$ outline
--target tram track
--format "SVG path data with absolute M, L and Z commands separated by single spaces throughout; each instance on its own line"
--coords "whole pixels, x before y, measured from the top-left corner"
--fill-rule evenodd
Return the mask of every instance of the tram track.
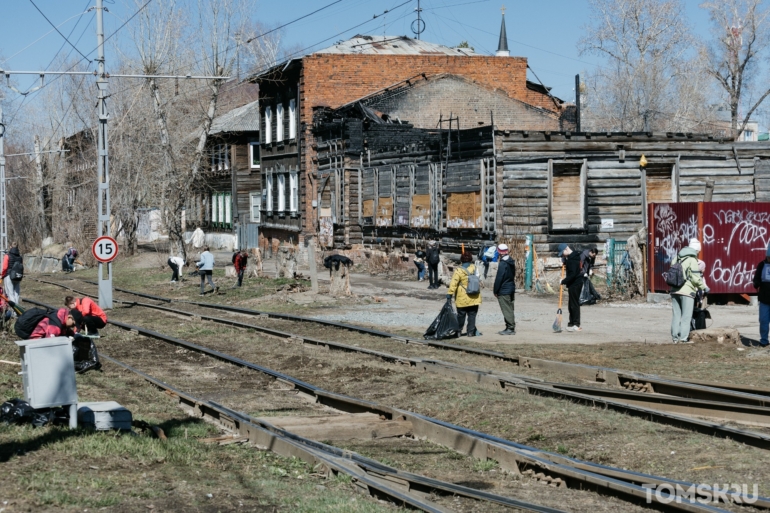
M 621 384 L 638 383 L 642 376 L 617 370 L 542 360 L 535 367 L 566 367 L 569 374 L 585 375 L 603 383 L 604 387 L 579 385 L 549 381 L 526 375 L 480 369 L 429 358 L 408 357 L 336 342 L 308 337 L 231 319 L 211 316 L 197 312 L 190 312 L 166 306 L 133 301 L 118 300 L 128 305 L 158 310 L 168 314 L 210 321 L 238 328 L 257 331 L 281 339 L 328 349 L 371 356 L 387 362 L 470 382 L 490 385 L 503 390 L 521 391 L 534 395 L 555 397 L 580 403 L 593 407 L 600 407 L 709 435 L 733 439 L 749 445 L 765 449 L 770 448 L 770 435 L 739 429 L 703 419 L 734 422 L 770 428 L 770 410 L 767 406 L 769 399 L 761 395 L 679 382 L 674 380 L 647 376 L 643 392 L 623 388 Z M 81 294 L 89 294 L 59 283 L 42 281 L 60 286 Z M 532 368 L 531 360 L 519 356 L 519 361 L 531 362 L 524 367 Z
M 400 416 L 412 423 L 415 435 L 425 437 L 433 442 L 476 457 L 494 459 L 504 468 L 512 472 L 527 472 L 553 483 L 562 483 L 571 488 L 589 488 L 605 493 L 616 494 L 632 502 L 639 502 L 647 493 L 642 484 L 661 484 L 673 486 L 688 487 L 690 483 L 671 480 L 648 474 L 637 473 L 603 465 L 582 461 L 559 454 L 543 451 L 425 416 L 330 392 L 292 377 L 186 341 L 143 328 L 116 321 L 110 321 L 116 326 L 194 351 L 200 351 L 213 357 L 263 373 L 291 386 L 302 396 L 314 402 L 344 411 L 361 413 L 361 409 L 391 418 Z M 654 506 L 679 511 L 713 511 L 713 508 L 693 502 L 674 503 L 666 505 L 660 501 Z M 770 500 L 761 499 L 753 505 L 764 508 L 770 507 Z

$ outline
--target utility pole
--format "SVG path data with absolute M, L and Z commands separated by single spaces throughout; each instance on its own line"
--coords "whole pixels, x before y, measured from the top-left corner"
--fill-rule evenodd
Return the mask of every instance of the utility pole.
M 97 77 L 98 101 L 97 107 L 98 115 L 97 170 L 98 195 L 97 206 L 97 238 L 104 235 L 111 236 L 109 173 L 108 142 L 108 115 L 106 101 L 108 94 L 108 81 L 105 69 L 104 36 L 103 15 L 104 9 L 102 0 L 96 0 L 97 41 L 98 45 L 98 73 Z M 112 262 L 107 263 L 105 268 L 103 263 L 99 262 L 98 267 L 98 280 L 99 304 L 102 309 L 113 309 Z
M 5 125 L 3 119 L 3 108 L 1 98 L 0 101 L 0 252 L 4 252 L 8 249 L 7 234 L 6 190 L 6 178 L 5 171 L 6 157 L 4 151 L 4 147 Z

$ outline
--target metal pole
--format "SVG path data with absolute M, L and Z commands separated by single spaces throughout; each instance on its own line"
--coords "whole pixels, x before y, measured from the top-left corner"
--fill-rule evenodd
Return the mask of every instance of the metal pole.
M 532 287 L 533 261 L 533 235 L 525 235 L 525 290 L 529 291 Z
M 98 47 L 98 76 L 97 80 L 98 96 L 98 130 L 97 163 L 98 182 L 97 217 L 97 235 L 100 237 L 104 235 L 111 236 L 110 216 L 111 210 L 110 202 L 109 179 L 108 140 L 108 129 L 107 124 L 108 116 L 106 102 L 108 94 L 108 82 L 105 72 L 104 38 L 103 15 L 103 0 L 96 0 L 97 39 Z M 98 266 L 99 304 L 102 309 L 113 309 L 112 264 L 108 262 L 105 274 L 104 264 L 100 262 Z
M 3 117 L 2 103 L 0 101 L 0 252 L 4 253 L 8 249 L 7 232 L 6 190 L 6 178 L 5 169 L 6 157 L 4 151 L 4 145 L 5 127 Z
M 575 76 L 575 88 L 576 118 L 576 132 L 581 132 L 581 103 L 580 80 L 580 76 L 579 74 Z

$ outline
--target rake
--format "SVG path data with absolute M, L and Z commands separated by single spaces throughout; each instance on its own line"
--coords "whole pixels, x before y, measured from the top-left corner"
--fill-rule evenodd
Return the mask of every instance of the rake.
M 561 279 L 559 285 L 559 305 L 555 321 L 552 325 L 554 332 L 558 333 L 562 332 L 562 311 L 563 289 L 563 285 L 562 287 L 561 282 L 564 278 L 565 269 L 562 265 L 561 275 Z

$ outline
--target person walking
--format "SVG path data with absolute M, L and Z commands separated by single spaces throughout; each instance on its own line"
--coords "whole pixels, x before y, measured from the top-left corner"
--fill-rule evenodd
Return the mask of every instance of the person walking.
M 438 266 L 440 263 L 440 249 L 438 243 L 435 241 L 429 241 L 426 253 L 426 261 L 428 265 L 429 282 L 430 282 L 428 289 L 439 289 Z
M 98 330 L 104 328 L 107 322 L 107 317 L 104 311 L 91 299 L 87 297 L 80 299 L 68 295 L 65 299 L 65 307 L 68 308 L 76 319 L 76 327 L 80 330 L 84 330 L 84 336 L 94 338 L 99 338 L 99 334 Z M 77 311 L 80 315 L 74 315 Z
M 561 285 L 566 286 L 568 290 L 568 300 L 569 322 L 566 330 L 579 332 L 582 331 L 581 325 L 580 304 L 580 296 L 584 282 L 583 276 L 581 273 L 581 264 L 580 260 L 581 254 L 572 250 L 565 242 L 558 246 L 558 256 L 562 257 L 566 267 L 566 277 L 561 281 Z
M 493 245 L 488 247 L 482 247 L 480 251 L 479 250 L 478 260 L 482 262 L 483 268 L 484 268 L 483 275 L 484 280 L 487 279 L 489 267 L 491 262 L 498 262 L 499 258 L 500 258 L 499 251 L 496 246 Z
M 214 256 L 210 251 L 209 247 L 205 246 L 200 256 L 201 260 L 195 264 L 199 272 L 200 278 L 200 295 L 205 296 L 205 282 L 208 281 L 212 288 L 214 293 L 218 292 L 219 288 L 213 281 Z
M 7 254 L 3 257 L 2 269 L 3 289 L 7 298 L 18 305 L 20 298 L 20 284 L 24 273 L 23 258 L 19 251 L 17 242 L 13 242 L 11 247 Z
M 182 270 L 185 264 L 185 262 L 183 258 L 176 256 L 170 256 L 167 262 L 172 271 L 172 275 L 170 283 L 177 283 L 181 278 L 182 274 Z
M 515 290 L 515 276 L 516 272 L 514 260 L 509 256 L 509 247 L 505 244 L 499 244 L 496 250 L 499 256 L 497 273 L 493 289 L 493 294 L 497 299 L 505 321 L 505 330 L 498 332 L 501 335 L 516 335 L 515 329 L 516 325 L 515 320 L 514 302 Z
M 234 256 L 233 261 L 234 266 L 238 281 L 236 285 L 232 288 L 241 287 L 248 260 L 248 256 L 247 252 L 244 248 Z
M 672 299 L 672 314 L 671 335 L 673 343 L 688 343 L 696 293 L 701 290 L 708 295 L 709 290 L 704 283 L 698 265 L 698 255 L 701 250 L 701 242 L 694 238 L 689 240 L 689 245 L 681 250 L 671 262 L 672 267 L 677 264 L 681 265 L 684 280 L 684 284 L 680 287 L 672 288 L 670 292 Z
M 768 244 L 765 257 L 758 265 L 754 274 L 753 283 L 754 288 L 758 290 L 759 313 L 760 346 L 767 347 L 770 343 L 768 336 L 770 332 L 770 244 Z
M 448 300 L 455 298 L 455 305 L 457 309 L 458 332 L 462 332 L 467 316 L 468 326 L 466 336 L 471 337 L 483 335 L 476 329 L 476 319 L 479 308 L 482 302 L 478 278 L 475 265 L 472 263 L 473 259 L 472 253 L 466 251 L 461 256 L 460 260 L 461 264 L 455 271 L 452 277 L 447 295 L 446 296 Z M 471 286 L 471 276 L 475 277 L 475 286 Z
M 414 260 L 413 260 L 418 272 L 418 282 L 424 281 L 425 273 L 426 269 L 425 268 L 425 263 L 426 253 L 422 250 L 418 250 L 415 254 Z

